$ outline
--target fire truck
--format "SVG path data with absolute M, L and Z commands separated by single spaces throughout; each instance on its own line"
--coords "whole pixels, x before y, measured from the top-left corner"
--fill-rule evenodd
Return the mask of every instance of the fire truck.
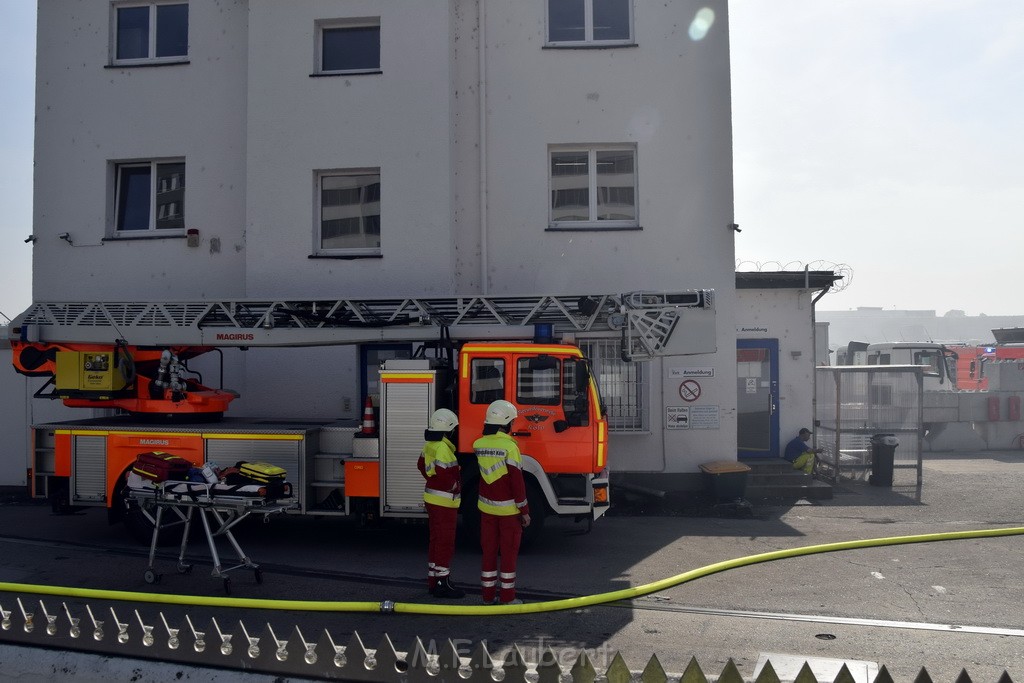
M 464 477 L 462 521 L 474 523 L 477 470 L 471 444 L 480 435 L 486 406 L 497 398 L 512 401 L 520 412 L 513 433 L 522 450 L 534 535 L 547 515 L 564 516 L 590 524 L 609 507 L 608 426 L 597 383 L 574 337 L 579 334 L 613 336 L 621 340 L 621 356 L 627 361 L 716 350 L 713 290 L 602 295 L 315 300 L 245 300 L 190 302 L 35 302 L 9 325 L 15 370 L 24 375 L 47 378 L 34 395 L 72 407 L 95 409 L 109 416 L 31 425 L 30 478 L 34 496 L 50 498 L 57 511 L 87 506 L 106 507 L 112 522 L 122 520 L 141 541 L 151 536 L 152 516 L 127 494 L 127 475 L 139 452 L 159 451 L 182 456 L 197 464 L 230 465 L 242 460 L 267 462 L 287 469 L 296 499 L 295 512 L 302 515 L 423 518 L 422 480 L 416 466 L 428 417 L 435 408 L 448 407 L 459 415 L 457 447 Z M 380 393 L 371 431 L 363 420 L 264 419 L 224 416 L 237 393 L 206 386 L 188 362 L 208 352 L 259 347 L 299 347 L 400 342 L 417 344 L 414 358 L 384 361 L 379 370 Z

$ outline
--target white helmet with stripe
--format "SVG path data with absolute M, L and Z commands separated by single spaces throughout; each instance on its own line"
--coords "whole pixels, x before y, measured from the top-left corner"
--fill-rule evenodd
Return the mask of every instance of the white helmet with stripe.
M 454 429 L 458 424 L 458 419 L 455 413 L 448 409 L 443 408 L 435 410 L 430 417 L 428 423 L 428 429 L 432 431 L 444 432 L 448 432 Z
M 485 425 L 491 425 L 506 426 L 512 423 L 518 416 L 518 412 L 515 406 L 510 402 L 506 400 L 498 400 L 491 403 L 487 409 L 484 422 Z

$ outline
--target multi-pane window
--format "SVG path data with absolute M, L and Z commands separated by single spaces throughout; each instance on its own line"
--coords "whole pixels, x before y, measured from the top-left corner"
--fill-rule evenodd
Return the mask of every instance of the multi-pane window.
M 318 42 L 316 71 L 323 74 L 374 73 L 380 71 L 380 26 L 379 19 L 320 22 L 317 26 Z
M 585 356 L 590 359 L 592 371 L 596 379 L 605 406 L 610 431 L 620 432 L 643 432 L 649 430 L 649 417 L 647 405 L 648 377 L 648 361 L 622 361 L 619 339 L 579 340 L 579 345 Z
M 114 37 L 113 56 L 115 63 L 139 63 L 181 60 L 188 55 L 188 3 L 174 2 L 150 2 L 146 3 L 117 3 L 113 5 L 113 33 Z
M 548 8 L 548 45 L 619 45 L 632 42 L 633 31 L 632 12 L 632 0 L 547 0 Z
M 115 233 L 137 233 L 147 231 L 180 231 L 184 229 L 185 161 L 147 161 L 115 164 Z
M 381 205 L 379 169 L 361 169 L 357 170 L 319 173 L 318 179 L 320 211 L 317 226 L 317 252 L 322 253 L 336 253 L 376 255 L 380 253 L 381 222 L 380 215 Z
M 550 150 L 550 223 L 552 227 L 585 228 L 638 228 L 637 200 L 636 149 L 631 147 L 602 146 L 598 147 L 557 147 Z

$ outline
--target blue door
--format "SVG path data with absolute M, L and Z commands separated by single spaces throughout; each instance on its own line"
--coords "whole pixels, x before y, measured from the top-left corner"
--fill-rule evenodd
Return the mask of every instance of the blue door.
M 739 339 L 737 343 L 737 392 L 738 458 L 779 458 L 778 379 L 778 354 L 779 344 L 777 339 Z

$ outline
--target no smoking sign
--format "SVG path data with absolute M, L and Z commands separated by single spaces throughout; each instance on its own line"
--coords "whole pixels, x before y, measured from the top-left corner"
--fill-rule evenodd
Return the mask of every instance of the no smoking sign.
M 694 402 L 701 396 L 701 386 L 696 380 L 688 379 L 682 382 L 679 387 L 679 394 L 682 400 L 689 402 Z

